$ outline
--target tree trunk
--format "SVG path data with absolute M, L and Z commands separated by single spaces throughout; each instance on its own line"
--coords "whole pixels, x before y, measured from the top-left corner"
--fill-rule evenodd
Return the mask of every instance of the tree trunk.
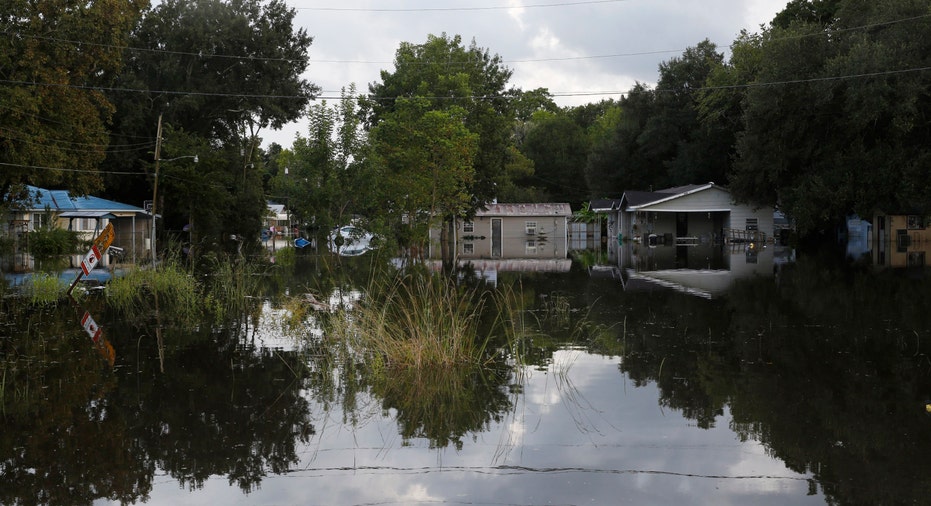
M 441 235 L 440 239 L 441 247 L 442 265 L 443 271 L 448 273 L 453 271 L 455 267 L 455 248 L 453 244 L 454 234 L 454 219 L 451 217 L 445 217 L 441 227 Z

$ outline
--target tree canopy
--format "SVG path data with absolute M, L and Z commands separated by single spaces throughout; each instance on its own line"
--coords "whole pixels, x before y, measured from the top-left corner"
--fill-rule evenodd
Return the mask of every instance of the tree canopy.
M 214 185 L 198 189 L 205 195 L 210 194 L 225 206 L 223 212 L 208 205 L 199 210 L 202 234 L 221 239 L 234 233 L 250 239 L 258 236 L 266 210 L 259 146 L 261 130 L 268 127 L 275 128 L 300 117 L 318 89 L 302 76 L 309 63 L 308 51 L 312 40 L 305 30 L 293 28 L 294 11 L 281 1 L 235 0 L 168 0 L 147 11 L 133 32 L 125 53 L 126 67 L 112 96 L 119 112 L 112 136 L 123 145 L 154 138 L 159 116 L 176 136 L 163 135 L 163 158 L 197 154 L 205 161 L 189 168 L 196 172 L 188 179 L 177 180 L 179 185 L 194 185 L 209 179 Z M 150 198 L 150 188 L 139 184 L 139 177 L 117 174 L 129 171 L 141 175 L 152 172 L 152 150 L 134 151 L 110 149 L 105 167 L 116 173 L 107 178 L 108 196 L 135 203 Z M 166 227 L 178 229 L 187 223 L 190 191 L 177 192 L 168 187 L 163 192 Z M 204 145 L 198 152 L 185 152 L 181 146 Z M 183 216 L 171 214 L 171 209 L 184 210 Z M 173 171 L 169 163 L 162 163 L 162 170 Z M 208 157 L 205 148 L 217 151 Z
M 931 41 L 924 34 L 931 33 L 931 5 L 921 0 L 887 0 L 872 2 L 852 1 L 793 2 L 760 37 L 739 39 L 728 72 L 753 77 L 742 99 L 743 127 L 736 142 L 737 158 L 730 178 L 735 194 L 746 201 L 775 204 L 796 219 L 801 230 L 808 231 L 836 222 L 852 211 L 868 216 L 875 211 L 931 214 L 931 178 L 927 177 L 931 159 L 927 141 L 931 133 L 931 124 L 927 120 L 931 105 Z
M 119 1 L 77 2 L 70 0 L 33 1 L 7 0 L 0 11 L 0 77 L 4 81 L 0 88 L 0 196 L 10 196 L 13 186 L 27 184 L 68 188 L 78 195 L 101 189 L 102 183 L 98 169 L 109 143 L 108 128 L 114 113 L 114 106 L 101 89 L 111 85 L 122 67 L 121 48 L 126 45 L 130 30 L 136 22 L 145 3 L 141 1 Z
M 400 97 L 418 98 L 418 104 L 423 104 L 431 110 L 442 111 L 456 107 L 464 113 L 463 124 L 469 131 L 477 135 L 477 150 L 473 159 L 474 175 L 466 188 L 472 202 L 464 212 L 469 215 L 495 197 L 497 185 L 505 173 L 513 125 L 514 111 L 511 100 L 513 93 L 505 88 L 513 72 L 504 66 L 500 57 L 478 46 L 474 41 L 467 47 L 463 45 L 460 36 L 443 36 L 430 35 L 424 44 L 402 43 L 396 52 L 394 72 L 381 71 L 381 82 L 370 84 L 368 124 L 373 127 L 397 109 Z

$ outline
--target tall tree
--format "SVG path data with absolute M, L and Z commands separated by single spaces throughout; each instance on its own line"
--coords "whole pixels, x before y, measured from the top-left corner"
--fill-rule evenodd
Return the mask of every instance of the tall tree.
M 655 92 L 644 84 L 638 83 L 619 103 L 617 117 L 607 115 L 610 120 L 601 127 L 597 136 L 593 138 L 592 148 L 587 160 L 585 169 L 586 179 L 593 197 L 618 196 L 626 189 L 648 189 L 655 186 L 657 189 L 667 184 L 666 174 L 661 159 L 654 153 L 642 148 L 640 139 L 655 111 Z
M 332 227 L 345 224 L 356 214 L 364 214 L 371 204 L 371 186 L 373 179 L 367 173 L 367 145 L 365 135 L 361 128 L 354 85 L 343 91 L 339 102 L 333 105 L 325 101 L 312 105 L 308 112 L 309 122 L 308 137 L 298 136 L 291 149 L 277 159 L 280 171 L 270 180 L 273 195 L 284 200 L 290 211 L 303 226 L 309 226 L 320 232 L 326 232 Z M 319 234 L 317 239 L 322 239 L 324 234 Z
M 823 15 L 810 18 L 796 16 L 786 27 L 774 26 L 763 33 L 757 80 L 748 90 L 744 105 L 745 130 L 737 142 L 738 157 L 731 179 L 736 195 L 748 201 L 777 204 L 796 220 L 802 231 L 812 231 L 837 222 L 852 210 L 866 216 L 875 210 L 931 214 L 931 180 L 927 175 L 931 154 L 927 141 L 931 133 L 931 78 L 926 70 L 931 64 L 931 40 L 921 34 L 931 33 L 931 6 L 923 0 L 884 0 L 879 2 L 839 1 L 825 26 Z
M 167 0 L 156 5 L 136 28 L 126 52 L 127 66 L 120 79 L 120 86 L 112 94 L 118 113 L 113 137 L 123 146 L 154 138 L 159 115 L 164 123 L 202 140 L 224 155 L 210 170 L 225 169 L 226 191 L 236 204 L 234 211 L 205 221 L 218 223 L 218 228 L 211 231 L 218 239 L 235 233 L 250 239 L 257 237 L 265 210 L 258 145 L 261 130 L 268 127 L 276 128 L 299 117 L 318 89 L 301 76 L 308 64 L 308 49 L 312 40 L 303 29 L 293 29 L 295 11 L 279 0 L 264 2 L 257 0 Z M 107 166 L 115 172 L 151 172 L 152 152 L 114 150 L 108 153 Z M 115 175 L 107 181 L 110 196 L 124 200 L 140 202 L 148 197 L 151 189 L 139 184 L 139 178 Z M 187 201 L 173 201 L 172 193 L 167 193 L 165 209 L 186 207 Z M 173 139 L 163 136 L 164 148 L 172 152 Z M 182 223 L 167 223 L 168 228 L 177 227 Z
M 421 98 L 398 99 L 392 112 L 384 116 L 372 132 L 373 151 L 380 174 L 379 180 L 383 189 L 383 208 L 407 217 L 412 232 L 411 243 L 416 244 L 426 236 L 427 227 L 443 221 L 450 223 L 450 217 L 465 215 L 472 206 L 473 197 L 470 191 L 476 174 L 474 161 L 477 155 L 479 136 L 468 130 L 464 124 L 467 111 L 455 105 L 440 111 L 432 108 L 429 100 Z
M 463 212 L 471 214 L 495 197 L 497 184 L 505 173 L 514 119 L 514 111 L 510 100 L 513 94 L 505 89 L 513 72 L 504 66 L 500 57 L 478 47 L 474 41 L 466 48 L 458 35 L 451 38 L 445 34 L 440 36 L 429 35 L 424 44 L 402 43 L 396 53 L 394 72 L 381 71 L 381 83 L 370 83 L 369 124 L 375 125 L 398 108 L 398 99 L 404 97 L 417 97 L 423 99 L 430 109 L 440 111 L 456 107 L 465 112 L 463 123 L 468 130 L 478 135 L 478 149 L 474 161 L 475 176 L 466 189 L 471 196 L 471 203 Z
M 573 204 L 577 206 L 586 200 L 589 192 L 584 177 L 584 167 L 589 148 L 588 138 L 584 129 L 573 121 L 566 111 L 555 112 L 539 111 L 533 115 L 520 149 L 533 163 L 534 173 L 529 179 L 546 190 L 547 200 Z
M 103 160 L 108 143 L 107 129 L 114 107 L 100 89 L 111 86 L 122 65 L 120 48 L 126 45 L 130 29 L 135 23 L 145 2 L 138 0 L 108 0 L 92 2 L 53 0 L 38 2 L 23 0 L 6 0 L 0 10 L 0 99 L 0 196 L 8 196 L 13 185 L 30 184 L 70 189 L 77 194 L 84 194 L 102 187 L 97 165 Z
M 695 46 L 687 48 L 681 57 L 676 57 L 660 64 L 658 81 L 656 89 L 656 111 L 648 121 L 639 141 L 642 147 L 650 156 L 661 160 L 667 173 L 666 181 L 674 185 L 679 185 L 713 181 L 722 183 L 729 164 L 729 149 L 733 141 L 722 134 L 713 124 L 699 122 L 696 91 L 704 87 L 711 71 L 723 61 L 723 55 L 717 52 L 715 45 L 706 39 Z

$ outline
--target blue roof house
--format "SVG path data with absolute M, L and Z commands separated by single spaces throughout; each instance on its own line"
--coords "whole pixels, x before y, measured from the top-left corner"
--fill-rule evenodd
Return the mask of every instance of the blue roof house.
M 11 210 L 7 219 L 8 233 L 18 238 L 24 233 L 32 231 L 47 225 L 51 225 L 78 232 L 84 240 L 93 240 L 109 223 L 113 224 L 115 236 L 111 253 L 122 250 L 123 260 L 134 262 L 143 258 L 147 253 L 150 244 L 149 235 L 151 231 L 151 214 L 142 208 L 93 196 L 73 197 L 67 190 L 51 190 L 27 185 L 30 198 L 17 209 Z M 109 255 L 105 255 L 101 263 L 105 267 L 109 262 Z M 76 256 L 78 266 L 82 257 Z

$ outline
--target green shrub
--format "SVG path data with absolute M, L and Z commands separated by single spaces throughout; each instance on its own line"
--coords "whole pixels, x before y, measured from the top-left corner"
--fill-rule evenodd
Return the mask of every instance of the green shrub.
M 198 317 L 202 308 L 196 280 L 181 268 L 172 264 L 166 264 L 157 269 L 133 269 L 109 282 L 107 293 L 108 303 L 117 310 L 129 316 L 141 316 L 155 311 L 157 302 L 159 311 L 164 311 L 177 320 L 186 322 L 191 321 Z
M 43 228 L 28 233 L 27 242 L 28 251 L 36 257 L 41 258 L 74 254 L 78 252 L 81 242 L 76 232 L 59 228 Z

